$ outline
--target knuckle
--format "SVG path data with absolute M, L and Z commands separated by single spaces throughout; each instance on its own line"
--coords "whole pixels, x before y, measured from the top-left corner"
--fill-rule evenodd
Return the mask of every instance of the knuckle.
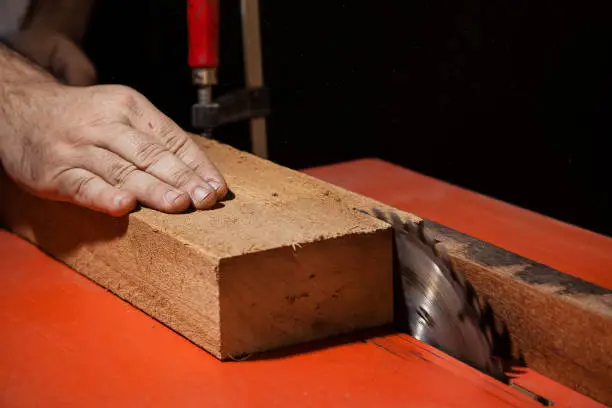
M 170 176 L 176 186 L 185 186 L 190 183 L 194 182 L 195 180 L 194 174 L 190 170 L 184 169 L 177 169 L 173 171 Z
M 133 164 L 127 163 L 115 162 L 110 165 L 109 174 L 109 182 L 114 185 L 121 186 L 125 184 L 128 179 L 137 169 Z
M 140 110 L 138 101 L 134 95 L 130 93 L 123 94 L 117 95 L 117 102 L 119 106 L 131 112 L 139 112 Z
M 69 186 L 69 191 L 73 197 L 85 202 L 88 198 L 88 186 L 92 183 L 96 176 L 91 176 L 85 176 L 77 178 L 72 184 L 72 186 Z
M 65 168 L 53 175 L 51 183 L 47 184 L 47 191 L 52 194 L 64 197 L 72 198 L 81 200 L 87 196 L 88 185 L 93 181 L 95 177 L 94 175 L 88 176 L 74 177 L 73 173 L 74 169 L 70 168 Z
M 81 127 L 76 127 L 65 131 L 65 140 L 69 143 L 74 146 L 83 146 L 91 144 L 91 140 L 90 136 L 87 131 Z
M 143 142 L 136 148 L 136 160 L 140 163 L 142 167 L 147 168 L 161 159 L 163 155 L 167 152 L 164 147 L 154 142 Z
M 187 152 L 189 148 L 189 144 L 190 140 L 185 135 L 180 132 L 169 132 L 165 138 L 165 142 L 168 147 L 169 151 L 175 154 L 180 156 L 184 156 L 186 152 Z
M 202 162 L 192 158 L 185 159 L 183 159 L 188 167 L 192 169 L 197 174 L 205 174 L 208 172 L 208 168 Z
M 142 110 L 139 99 L 139 93 L 133 89 L 129 87 L 121 85 L 110 85 L 105 88 L 106 92 L 111 95 L 113 102 L 119 107 L 130 112 L 135 113 L 141 112 Z

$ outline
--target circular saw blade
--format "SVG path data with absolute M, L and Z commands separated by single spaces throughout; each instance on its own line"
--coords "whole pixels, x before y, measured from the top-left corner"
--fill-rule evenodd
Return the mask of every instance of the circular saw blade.
M 430 236 L 424 228 L 423 222 L 415 223 L 409 220 L 403 220 L 395 213 L 386 214 L 378 208 L 372 210 L 375 217 L 392 225 L 395 232 L 395 244 L 402 294 L 402 300 L 399 306 L 403 308 L 400 324 L 409 334 L 417 339 L 433 346 L 495 378 L 503 380 L 504 376 L 502 366 L 493 355 L 493 345 L 492 328 L 483 322 L 483 315 L 479 300 L 473 288 L 463 276 L 455 271 L 446 252 L 441 243 Z

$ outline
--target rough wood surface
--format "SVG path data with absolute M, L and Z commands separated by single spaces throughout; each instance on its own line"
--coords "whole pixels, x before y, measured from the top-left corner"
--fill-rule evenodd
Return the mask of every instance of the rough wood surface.
M 391 233 L 387 225 L 353 210 L 353 206 L 372 204 L 371 200 L 336 188 L 307 175 L 287 169 L 221 144 L 194 137 L 205 149 L 227 178 L 234 197 L 213 210 L 170 215 L 143 208 L 123 218 L 116 219 L 68 204 L 40 200 L 18 189 L 4 177 L 2 187 L 0 216 L 13 231 L 35 243 L 44 250 L 222 359 L 331 336 L 364 328 L 389 324 L 393 317 L 393 307 Z

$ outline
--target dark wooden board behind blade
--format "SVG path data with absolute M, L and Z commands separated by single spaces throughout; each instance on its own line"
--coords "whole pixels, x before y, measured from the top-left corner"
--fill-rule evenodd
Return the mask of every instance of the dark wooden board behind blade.
M 496 354 L 502 357 L 509 375 L 525 366 L 598 401 L 608 405 L 612 405 L 612 324 L 612 290 L 600 286 L 554 269 L 428 220 L 424 220 L 425 229 L 442 243 L 449 253 L 454 269 L 465 276 L 474 287 L 483 304 L 486 320 L 495 326 Z M 406 317 L 401 310 L 402 294 L 396 298 L 397 322 L 400 326 Z

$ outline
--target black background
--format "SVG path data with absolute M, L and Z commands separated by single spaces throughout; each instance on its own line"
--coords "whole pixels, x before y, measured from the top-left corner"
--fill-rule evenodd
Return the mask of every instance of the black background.
M 350 2 L 333 0 L 314 2 L 260 0 L 265 83 L 272 89 L 272 115 L 268 120 L 270 160 L 292 168 L 301 168 L 365 157 L 378 157 L 423 173 L 607 235 L 612 235 L 611 199 L 609 191 L 610 161 L 606 143 L 612 133 L 612 15 L 603 2 L 586 2 L 453 0 Z M 131 85 L 151 99 L 160 109 L 190 131 L 189 109 L 195 98 L 187 63 L 186 0 L 100 0 L 96 6 L 85 46 L 98 69 L 101 82 Z M 217 95 L 244 85 L 239 0 L 221 0 L 221 63 Z M 218 129 L 214 136 L 237 147 L 249 149 L 247 124 L 241 123 Z

